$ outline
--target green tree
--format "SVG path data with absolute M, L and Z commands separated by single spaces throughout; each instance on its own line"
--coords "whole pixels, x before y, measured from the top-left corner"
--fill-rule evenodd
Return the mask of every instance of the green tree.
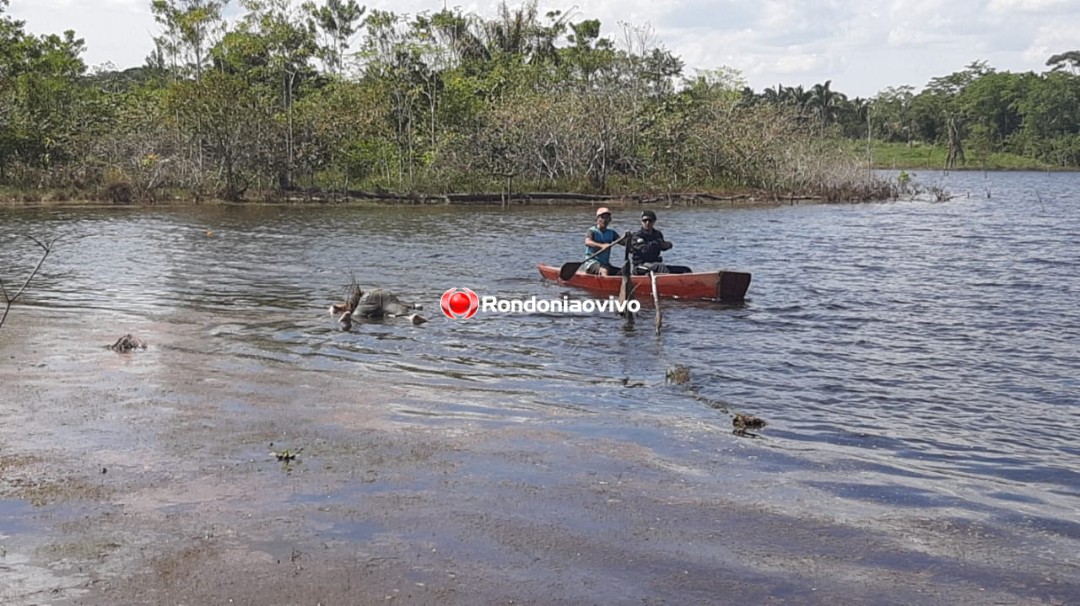
M 280 144 L 262 154 L 265 160 L 276 172 L 278 189 L 285 190 L 292 187 L 296 143 L 293 119 L 293 104 L 306 85 L 314 83 L 317 73 L 311 62 L 318 50 L 312 24 L 301 18 L 301 10 L 294 0 L 241 0 L 241 5 L 249 11 L 234 30 L 225 37 L 215 50 L 225 68 L 241 76 L 253 88 L 267 92 L 275 90 L 279 105 L 273 123 L 266 126 L 274 133 Z
M 572 79 L 586 88 L 591 86 L 599 72 L 609 70 L 615 58 L 614 43 L 608 39 L 600 37 L 601 24 L 599 20 L 592 19 L 569 25 L 570 32 L 567 39 L 571 46 L 562 50 L 560 54 L 568 71 L 565 77 Z
M 297 122 L 306 133 L 298 150 L 299 163 L 313 180 L 321 170 L 336 188 L 347 191 L 352 183 L 367 181 L 390 183 L 391 160 L 394 156 L 391 133 L 386 115 L 390 111 L 380 88 L 364 83 L 337 80 L 298 101 L 296 106 Z
M 914 87 L 909 86 L 887 87 L 871 99 L 871 119 L 873 131 L 883 140 L 897 142 L 911 142 L 916 135 L 912 107 L 915 96 Z
M 0 16 L 0 137 L 0 178 L 9 178 L 13 170 L 22 168 L 43 171 L 34 181 L 43 185 L 55 177 L 60 181 L 70 181 L 71 175 L 64 176 L 57 172 L 70 159 L 75 156 L 84 132 L 84 125 L 91 116 L 93 92 L 82 84 L 86 66 L 80 57 L 85 43 L 69 30 L 60 35 L 30 36 L 23 31 L 23 23 Z M 23 177 L 24 182 L 33 179 L 29 174 Z
M 810 90 L 806 106 L 816 118 L 820 133 L 824 131 L 829 125 L 833 124 L 839 119 L 842 108 L 847 99 L 844 94 L 831 90 L 831 79 L 821 84 L 814 85 Z
M 25 70 L 23 58 L 25 43 L 24 22 L 13 20 L 2 14 L 7 6 L 7 0 L 0 0 L 0 182 L 5 181 L 19 150 L 19 135 L 17 126 L 19 119 L 17 108 L 18 93 L 15 83 L 15 78 Z
M 966 121 L 971 142 L 971 148 L 984 156 L 1004 150 L 1007 141 L 1017 133 L 1022 126 L 1022 116 L 1019 110 L 1021 100 L 1026 96 L 1030 81 L 1034 74 L 1015 74 L 989 70 L 970 81 L 958 94 L 956 105 Z
M 1051 56 L 1046 63 L 1047 66 L 1052 66 L 1053 70 L 1057 71 L 1064 70 L 1068 70 L 1075 75 L 1080 71 L 1080 50 L 1073 50 Z
M 171 67 L 181 78 L 192 73 L 197 80 L 201 78 L 210 56 L 209 51 L 220 38 L 226 28 L 222 16 L 222 10 L 228 5 L 230 0 L 152 0 L 151 9 L 156 21 L 164 28 L 164 33 L 154 38 L 156 50 L 160 57 L 171 62 Z
M 1080 166 L 1080 77 L 1061 70 L 1054 70 L 1031 79 L 1026 95 L 1016 103 L 1023 125 L 1021 133 L 1015 137 L 1016 152 L 1038 158 L 1058 166 Z
M 536 64 L 558 60 L 558 52 L 556 46 L 557 37 L 564 30 L 559 12 L 548 13 L 547 17 L 554 22 L 550 28 L 541 23 L 537 6 L 537 0 L 526 0 L 517 10 L 511 10 L 505 1 L 499 3 L 498 17 L 483 24 L 484 36 L 489 58 L 496 60 L 518 60 L 528 64 Z
M 432 75 L 423 61 L 423 50 L 410 35 L 411 31 L 403 18 L 391 12 L 375 10 L 365 20 L 366 34 L 361 54 L 365 61 L 365 80 L 380 87 L 387 93 L 390 109 L 388 116 L 393 125 L 393 142 L 396 147 L 396 179 L 398 187 L 412 187 L 417 156 L 417 144 L 418 120 L 425 115 L 419 105 L 425 81 Z
M 303 10 L 310 16 L 309 28 L 317 32 L 319 45 L 316 52 L 330 73 L 339 76 L 343 73 L 345 54 L 351 44 L 351 40 L 359 30 L 361 20 L 367 8 L 359 5 L 353 0 L 328 0 L 321 6 L 309 1 L 303 4 Z
M 221 172 L 224 184 L 220 194 L 225 200 L 241 200 L 246 191 L 260 175 L 265 174 L 266 166 L 260 160 L 259 151 L 272 136 L 270 131 L 272 111 L 265 98 L 240 75 L 215 70 L 207 72 L 201 81 L 182 81 L 172 86 L 166 99 L 168 114 L 175 118 L 179 132 L 188 133 L 194 144 L 198 145 Z

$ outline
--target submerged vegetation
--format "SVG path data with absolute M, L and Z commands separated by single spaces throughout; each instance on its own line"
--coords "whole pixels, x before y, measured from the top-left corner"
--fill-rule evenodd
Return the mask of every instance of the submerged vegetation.
M 162 29 L 144 67 L 89 73 L 80 57 L 85 45 L 73 32 L 36 37 L 2 14 L 8 0 L 0 1 L 0 188 L 27 200 L 46 190 L 58 199 L 91 197 L 117 202 L 151 202 L 172 197 L 241 199 L 296 191 L 426 194 L 535 191 L 624 194 L 732 190 L 839 200 L 883 197 L 892 190 L 871 173 L 867 149 L 845 139 L 866 141 L 868 132 L 887 141 L 949 143 L 949 163 L 970 159 L 972 154 L 1016 150 L 1063 166 L 1080 163 L 1077 104 L 1040 132 L 1029 118 L 1050 105 L 1064 112 L 1080 95 L 1076 77 L 1059 70 L 1043 76 L 1025 75 L 1020 79 L 1048 100 L 1022 104 L 1016 91 L 1000 108 L 992 103 L 995 87 L 981 87 L 982 80 L 1006 77 L 983 67 L 943 81 L 919 96 L 899 88 L 868 101 L 848 99 L 825 84 L 810 89 L 777 87 L 757 94 L 744 86 L 737 72 L 721 69 L 685 76 L 683 62 L 658 43 L 649 28 L 623 25 L 620 41 L 601 36 L 601 22 L 558 11 L 540 15 L 534 0 L 486 19 L 454 9 L 408 16 L 364 8 L 352 0 L 328 0 L 324 5 L 290 0 L 237 0 L 245 12 L 233 21 L 222 17 L 229 0 L 152 0 L 151 8 Z

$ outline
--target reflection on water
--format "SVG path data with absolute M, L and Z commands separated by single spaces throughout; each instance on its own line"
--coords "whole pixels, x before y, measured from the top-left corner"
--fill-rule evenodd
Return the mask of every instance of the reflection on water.
M 665 368 L 686 365 L 701 396 L 769 420 L 761 465 L 807 476 L 806 482 L 844 498 L 907 507 L 963 507 L 1038 512 L 1049 520 L 1067 520 L 1080 493 L 1080 355 L 1078 347 L 1080 176 L 1067 174 L 961 174 L 916 176 L 958 194 L 950 202 L 904 201 L 876 204 L 739 209 L 661 208 L 658 226 L 676 245 L 667 258 L 699 269 L 732 267 L 755 275 L 746 306 L 680 302 L 666 304 L 664 335 L 653 336 L 651 320 L 626 331 L 617 317 L 482 314 L 461 323 L 442 318 L 437 303 L 444 290 L 462 287 L 505 297 L 587 296 L 541 280 L 534 265 L 576 260 L 590 209 L 531 206 L 511 208 L 244 208 L 4 210 L 0 259 L 6 284 L 19 279 L 7 269 L 32 267 L 36 252 L 14 234 L 62 238 L 22 303 L 86 317 L 136 318 L 175 325 L 204 336 L 196 353 L 261 370 L 266 362 L 287 362 L 298 371 L 354 372 L 411 386 L 453 404 L 440 410 L 412 406 L 407 414 L 531 415 L 554 406 L 618 416 L 621 410 L 715 422 L 720 414 L 680 387 L 663 384 Z M 388 321 L 341 332 L 325 310 L 354 278 L 362 285 L 380 285 L 424 306 L 429 323 L 420 327 Z M 614 226 L 621 231 L 634 227 L 636 208 L 616 209 Z

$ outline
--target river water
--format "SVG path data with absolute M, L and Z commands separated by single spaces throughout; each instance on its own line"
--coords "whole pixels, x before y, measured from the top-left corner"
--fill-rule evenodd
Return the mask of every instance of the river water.
M 732 208 L 658 207 L 659 227 L 675 245 L 666 259 L 698 269 L 729 268 L 754 274 L 747 301 L 742 307 L 678 301 L 664 303 L 664 333 L 654 336 L 649 308 L 632 330 L 614 315 L 480 314 L 464 322 L 444 318 L 438 300 L 450 288 L 469 287 L 481 295 L 551 298 L 588 296 L 542 280 L 534 265 L 578 260 L 591 208 L 538 205 L 510 207 L 244 207 L 7 209 L 0 212 L 0 271 L 7 287 L 19 285 L 39 253 L 21 234 L 60 239 L 36 278 L 11 313 L 78 315 L 120 334 L 158 323 L 205 336 L 199 355 L 253 371 L 351 373 L 360 381 L 389 381 L 427 394 L 405 408 L 450 425 L 462 418 L 497 423 L 544 417 L 565 408 L 594 414 L 573 416 L 571 430 L 598 437 L 615 435 L 657 450 L 690 450 L 637 428 L 640 415 L 731 429 L 730 412 L 750 413 L 769 422 L 756 438 L 740 438 L 759 472 L 790 477 L 784 488 L 831 495 L 833 507 L 924 508 L 1080 541 L 1080 188 L 1078 173 L 916 173 L 917 184 L 944 188 L 954 197 L 942 202 L 924 196 L 880 203 Z M 399 322 L 365 324 L 344 333 L 325 311 L 353 278 L 363 286 L 380 285 L 424 306 L 429 323 L 416 327 Z M 613 227 L 620 231 L 637 227 L 638 207 L 615 207 Z M 664 372 L 677 364 L 690 368 L 691 386 L 667 385 Z

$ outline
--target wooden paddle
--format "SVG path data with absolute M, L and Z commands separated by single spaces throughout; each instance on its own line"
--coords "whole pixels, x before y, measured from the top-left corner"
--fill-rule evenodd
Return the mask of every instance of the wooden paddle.
M 582 262 L 570 262 L 562 265 L 559 275 L 560 279 L 566 281 L 573 277 L 583 264 L 625 240 L 628 234 L 625 234 L 609 244 L 603 246 L 595 252 L 590 254 Z
M 653 300 L 655 308 L 655 334 L 660 335 L 662 324 L 662 314 L 658 295 L 657 282 L 657 276 L 655 272 L 651 271 L 649 273 L 651 283 Z
M 632 282 L 632 266 L 630 259 L 629 248 L 627 248 L 623 268 L 620 287 L 619 302 L 625 304 L 633 297 L 635 287 Z M 634 313 L 624 306 L 622 314 L 625 320 L 625 323 L 628 328 L 632 328 L 634 324 Z

